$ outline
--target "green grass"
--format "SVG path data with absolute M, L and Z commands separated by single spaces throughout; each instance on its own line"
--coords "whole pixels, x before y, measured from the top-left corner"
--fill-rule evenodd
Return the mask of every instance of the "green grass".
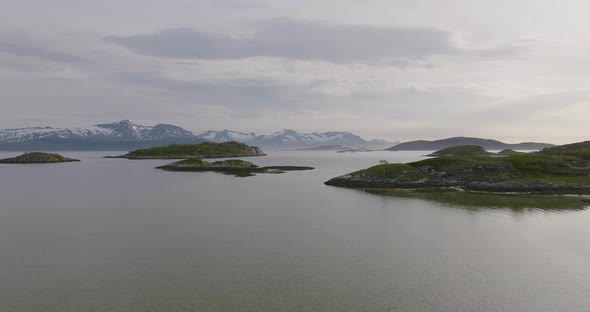
M 559 184 L 590 184 L 590 160 L 567 155 L 533 153 L 516 153 L 504 157 L 482 156 L 442 156 L 404 164 L 382 164 L 354 172 L 349 175 L 356 177 L 364 177 L 376 179 L 382 178 L 387 180 L 396 179 L 400 181 L 414 182 L 423 181 L 436 181 L 440 179 L 448 179 L 452 178 L 458 181 L 485 182 L 501 182 L 505 181 L 533 183 L 538 182 L 549 182 Z
M 166 146 L 135 150 L 130 152 L 127 156 L 132 157 L 200 157 L 205 158 L 212 157 L 235 156 L 248 156 L 252 154 L 253 148 L 245 144 L 234 142 L 216 143 L 204 142 L 206 143 L 194 144 L 175 144 Z
M 187 166 L 209 168 L 215 167 L 228 168 L 257 168 L 257 166 L 249 162 L 237 159 L 221 160 L 212 162 L 208 162 L 203 160 L 199 158 L 190 158 L 185 160 L 179 161 L 166 166 Z
M 67 158 L 61 155 L 53 153 L 33 152 L 29 153 L 27 153 L 20 156 L 19 155 L 19 159 L 26 160 L 36 160 L 55 161 L 63 161 L 67 159 Z
M 573 168 L 574 165 L 581 165 L 586 163 L 586 162 L 575 157 L 562 155 L 527 154 L 512 154 L 508 158 L 514 168 L 520 171 L 525 171 L 531 173 L 539 173 L 555 175 L 583 175 L 588 173 L 588 171 L 580 170 Z
M 419 168 L 430 167 L 438 171 L 453 171 L 477 168 L 480 169 L 490 169 L 503 168 L 511 166 L 511 162 L 505 158 L 499 157 L 479 156 L 475 157 L 453 156 L 441 156 L 443 157 L 432 158 L 410 163 L 408 165 L 415 168 Z
M 350 175 L 355 176 L 380 177 L 393 179 L 414 180 L 426 179 L 430 177 L 413 167 L 409 165 L 405 164 L 381 164 L 366 169 L 357 171 L 350 174 Z
M 187 159 L 173 163 L 177 165 L 196 166 L 208 166 L 209 164 L 209 163 L 199 158 L 189 158 L 191 159 Z
M 557 155 L 570 156 L 586 160 L 590 160 L 590 141 L 582 142 L 564 145 L 551 147 L 543 149 L 539 154 L 550 155 Z
M 0 160 L 1 162 L 16 163 L 35 163 L 54 162 L 77 161 L 70 159 L 58 154 L 52 153 L 34 152 L 30 152 L 16 157 Z

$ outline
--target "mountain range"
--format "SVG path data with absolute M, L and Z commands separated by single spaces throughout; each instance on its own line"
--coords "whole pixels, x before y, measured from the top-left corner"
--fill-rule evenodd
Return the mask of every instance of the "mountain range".
M 328 145 L 339 145 L 355 147 L 384 148 L 398 143 L 380 140 L 365 140 L 358 136 L 349 132 L 300 133 L 293 130 L 287 129 L 268 135 L 257 135 L 253 132 L 248 133 L 224 129 L 220 131 L 209 130 L 199 134 L 195 134 L 178 126 L 167 124 L 158 124 L 154 126 L 144 126 L 135 124 L 128 120 L 121 121 L 84 127 L 69 128 L 34 127 L 0 130 L 0 150 L 20 150 L 24 151 L 41 150 L 127 150 L 172 144 L 200 143 L 209 141 L 216 142 L 222 142 L 235 141 L 265 148 L 290 149 Z
M 488 150 L 501 150 L 505 149 L 522 150 L 540 150 L 544 148 L 554 146 L 553 144 L 533 142 L 527 142 L 512 144 L 490 139 L 486 139 L 470 137 L 453 137 L 449 138 L 431 141 L 421 140 L 405 142 L 386 149 L 390 151 L 429 151 L 438 150 L 459 145 L 475 145 L 480 146 Z
M 325 132 L 301 133 L 290 129 L 286 129 L 267 135 L 256 135 L 254 132 L 248 133 L 226 130 L 220 131 L 210 130 L 198 135 L 198 138 L 219 142 L 231 141 L 232 140 L 251 145 L 258 146 L 265 148 L 289 149 L 293 149 L 324 146 L 329 145 L 338 145 L 356 147 L 386 148 L 399 142 L 389 142 L 381 140 L 366 140 L 357 135 L 347 132 Z
M 0 130 L 0 150 L 21 150 L 25 151 L 36 150 L 121 150 L 141 148 L 178 143 L 200 143 L 206 141 L 198 138 L 189 131 L 175 125 L 161 124 L 154 126 L 143 126 L 134 124 L 128 120 L 104 124 L 99 124 L 87 127 L 67 128 L 35 127 Z

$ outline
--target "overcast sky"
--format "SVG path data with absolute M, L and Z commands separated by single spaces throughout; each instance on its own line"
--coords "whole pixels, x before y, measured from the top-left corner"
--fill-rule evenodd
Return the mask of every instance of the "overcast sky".
M 306 132 L 336 130 L 351 131 L 369 139 L 376 138 L 392 140 L 435 139 L 453 136 L 476 136 L 509 141 L 544 141 L 558 143 L 590 140 L 590 29 L 588 19 L 589 1 L 489 0 L 444 1 L 438 0 L 283 0 L 279 1 L 237 0 L 200 1 L 196 0 L 0 0 L 0 128 L 35 126 L 79 126 L 128 119 L 140 124 L 172 123 L 193 131 L 228 128 L 247 132 L 268 133 L 285 128 Z

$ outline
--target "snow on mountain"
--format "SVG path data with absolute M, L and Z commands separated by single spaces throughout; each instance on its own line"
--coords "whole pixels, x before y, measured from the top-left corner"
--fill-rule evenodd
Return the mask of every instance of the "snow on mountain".
M 269 135 L 257 135 L 253 132 L 249 133 L 234 131 L 226 129 L 219 131 L 210 130 L 197 135 L 178 126 L 167 124 L 160 124 L 153 126 L 146 126 L 135 124 L 126 119 L 118 122 L 101 124 L 85 127 L 67 128 L 35 127 L 0 130 L 0 150 L 43 150 L 47 149 L 56 150 L 61 148 L 70 149 L 110 149 L 117 148 L 122 149 L 178 143 L 197 143 L 205 141 L 221 142 L 236 141 L 256 146 L 287 149 L 313 147 L 328 145 L 339 145 L 351 147 L 380 148 L 390 147 L 391 143 L 377 140 L 367 141 L 356 135 L 349 132 L 326 132 L 300 133 L 290 129 L 285 129 Z
M 42 139 L 55 139 L 76 138 L 80 139 L 84 138 L 100 136 L 109 136 L 116 135 L 111 129 L 96 127 L 98 126 L 90 126 L 92 127 L 78 128 L 62 128 L 40 127 L 9 129 L 0 130 L 0 142 L 3 143 L 28 141 Z
M 264 147 L 287 148 L 291 148 L 312 147 L 326 145 L 338 145 L 356 147 L 366 147 L 370 142 L 363 139 L 359 136 L 348 132 L 326 132 L 320 133 L 316 132 L 310 133 L 300 133 L 290 129 L 285 129 L 269 135 L 261 135 L 245 143 Z
M 380 140 L 374 140 L 368 141 L 363 139 L 359 136 L 348 132 L 325 132 L 301 133 L 290 129 L 286 129 L 267 135 L 257 135 L 253 132 L 247 133 L 225 129 L 219 131 L 209 130 L 197 135 L 198 138 L 215 142 L 237 141 L 251 145 L 263 147 L 280 148 L 285 148 L 289 149 L 307 147 L 315 147 L 327 145 L 338 145 L 354 147 L 377 148 L 383 148 L 391 146 L 392 143 Z
M 160 124 L 153 126 L 143 126 L 134 124 L 127 120 L 105 124 L 99 124 L 87 127 L 67 128 L 35 127 L 0 130 L 0 143 L 7 143 L 22 142 L 45 139 L 71 139 L 82 140 L 86 139 L 120 141 L 128 141 L 135 140 L 139 141 L 165 139 L 168 138 L 190 138 L 195 136 L 190 132 L 174 125 Z
M 231 141 L 244 142 L 250 141 L 256 137 L 256 135 L 254 132 L 248 133 L 241 132 L 228 130 L 229 129 L 225 129 L 220 131 L 209 130 L 196 136 L 199 138 L 216 142 L 227 142 Z
M 144 126 L 135 124 L 126 119 L 118 122 L 94 125 L 85 127 L 67 128 L 35 127 L 0 130 L 0 150 L 110 150 L 114 149 L 122 150 L 156 146 L 167 144 L 198 143 L 204 141 L 190 132 L 178 126 L 166 124 L 160 124 L 153 126 Z

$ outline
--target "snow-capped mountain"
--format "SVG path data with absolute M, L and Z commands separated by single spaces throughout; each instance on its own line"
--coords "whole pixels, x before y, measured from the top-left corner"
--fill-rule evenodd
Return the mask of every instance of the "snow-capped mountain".
M 7 150 L 42 150 L 77 149 L 122 149 L 160 145 L 164 144 L 199 142 L 205 141 L 196 137 L 189 131 L 177 126 L 166 124 L 159 124 L 155 126 L 145 126 L 134 124 L 128 120 L 104 124 L 99 124 L 87 127 L 67 128 L 35 127 L 0 130 L 0 149 Z
M 367 141 L 357 135 L 347 132 L 300 133 L 289 129 L 285 129 L 269 135 L 257 135 L 254 133 L 247 133 L 227 130 L 217 131 L 210 130 L 200 134 L 196 137 L 216 142 L 224 142 L 234 140 L 251 145 L 263 147 L 293 149 L 307 147 L 315 147 L 327 145 L 337 145 L 353 147 L 378 148 L 390 147 L 392 143 L 380 140 Z
M 224 142 L 235 141 L 243 143 L 253 140 L 256 136 L 255 132 L 247 133 L 237 131 L 233 131 L 226 129 L 219 131 L 209 130 L 196 136 L 199 138 L 215 142 Z
M 278 147 L 294 148 L 297 147 L 307 147 L 325 145 L 361 146 L 366 144 L 367 141 L 358 136 L 348 132 L 300 133 L 289 129 L 285 129 L 269 135 L 261 135 L 246 143 L 259 146 Z
M 118 122 L 92 125 L 93 126 L 70 128 L 35 127 L 0 130 L 0 150 L 16 150 L 20 151 L 45 150 L 126 150 L 171 144 L 198 143 L 206 141 L 221 142 L 236 141 L 255 146 L 282 149 L 293 149 L 331 145 L 339 145 L 349 147 L 376 148 L 384 148 L 394 145 L 394 143 L 378 140 L 367 141 L 357 135 L 347 132 L 300 133 L 289 129 L 285 129 L 269 135 L 257 135 L 253 132 L 249 133 L 229 130 L 227 129 L 219 131 L 209 130 L 197 135 L 178 126 L 167 124 L 160 124 L 153 126 L 146 126 L 135 124 L 128 120 L 123 120 Z

